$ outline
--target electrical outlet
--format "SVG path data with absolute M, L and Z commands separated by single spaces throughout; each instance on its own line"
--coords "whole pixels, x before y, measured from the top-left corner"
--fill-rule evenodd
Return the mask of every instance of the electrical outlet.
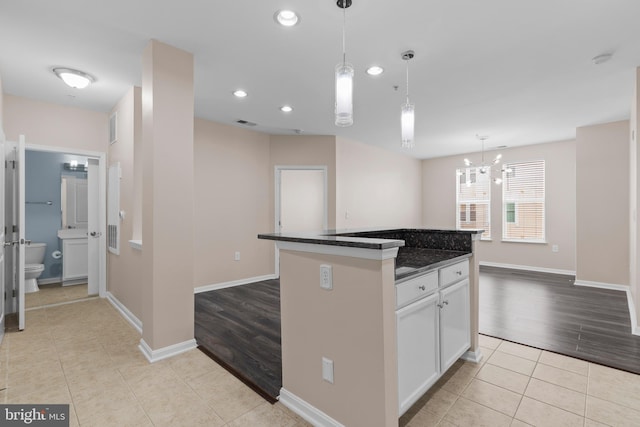
M 556 253 L 559 252 L 559 246 L 557 245 L 552 245 L 552 252 Z
M 234 255 L 234 260 L 236 261 L 240 261 L 240 252 L 238 251 L 236 251 Z
M 320 265 L 320 287 L 327 290 L 331 290 L 333 288 L 332 279 L 332 269 L 331 265 Z
M 333 361 L 330 359 L 323 357 L 322 358 L 322 379 L 332 384 L 334 383 L 334 368 Z

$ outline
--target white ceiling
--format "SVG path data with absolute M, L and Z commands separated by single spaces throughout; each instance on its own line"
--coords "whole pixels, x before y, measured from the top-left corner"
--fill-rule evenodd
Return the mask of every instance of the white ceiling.
M 241 118 L 259 124 L 254 130 L 288 134 L 299 128 L 307 134 L 333 134 L 425 158 L 480 150 L 475 134 L 490 135 L 487 147 L 524 145 L 574 138 L 576 127 L 629 118 L 635 71 L 640 64 L 640 0 L 355 0 L 347 12 L 347 60 L 356 68 L 354 126 L 340 129 L 333 124 L 334 66 L 341 61 L 342 12 L 333 0 L 108 0 L 3 0 L 0 4 L 0 71 L 5 93 L 106 112 L 110 110 L 132 85 L 141 85 L 141 53 L 152 38 L 195 54 L 195 108 L 197 117 L 230 124 Z M 404 102 L 405 64 L 400 53 L 411 48 L 417 55 L 410 62 L 410 98 L 416 105 L 416 146 L 411 152 L 400 148 L 400 105 Z M 69 89 L 50 70 L 54 65 L 75 68 L 96 76 L 97 82 L 84 91 Z M 301 15 L 301 23 L 291 29 L 276 25 L 272 15 L 281 8 L 291 8 Z M 365 74 L 366 68 L 374 63 L 385 67 L 385 73 L 375 79 Z M 615 54 L 609 62 L 595 66 L 590 59 L 606 51 Z M 231 95 L 234 89 L 244 88 L 250 95 L 242 101 Z M 294 112 L 285 115 L 278 108 L 285 103 L 294 106 Z

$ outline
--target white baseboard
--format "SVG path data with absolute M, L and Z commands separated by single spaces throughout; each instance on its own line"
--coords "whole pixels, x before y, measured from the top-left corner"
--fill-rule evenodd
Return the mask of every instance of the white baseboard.
M 37 279 L 37 283 L 41 285 L 45 285 L 49 284 L 60 283 L 62 282 L 62 278 L 60 277 L 50 277 L 52 278 Z
M 577 271 L 566 270 L 560 269 L 556 269 L 541 267 L 518 265 L 512 264 L 496 263 L 492 262 L 480 261 L 479 264 L 481 266 L 494 267 L 512 269 L 529 271 L 556 274 L 575 276 Z
M 269 275 L 259 276 L 250 278 L 242 279 L 226 282 L 219 283 L 215 284 L 205 285 L 194 288 L 194 294 L 215 290 L 244 285 L 260 281 L 277 279 L 279 277 L 273 273 Z
M 142 322 L 131 312 L 110 292 L 107 292 L 106 298 L 123 317 L 142 335 Z
M 574 285 L 581 286 L 590 287 L 614 290 L 621 291 L 626 293 L 627 300 L 629 313 L 630 315 L 631 331 L 633 335 L 640 335 L 640 327 L 638 323 L 633 296 L 630 290 L 629 286 L 618 284 L 614 284 L 599 282 L 588 281 L 580 280 L 576 280 Z
M 483 356 L 482 352 L 481 351 L 479 347 L 475 352 L 470 350 L 464 353 L 461 357 L 463 360 L 472 362 L 477 363 L 478 363 L 482 360 Z
M 183 342 L 168 346 L 154 351 L 142 338 L 138 347 L 140 350 L 150 363 L 152 363 L 172 357 L 193 349 L 197 347 L 196 339 L 191 339 Z
M 316 427 L 344 427 L 343 425 L 320 410 L 311 405 L 307 402 L 283 388 L 281 388 L 280 391 L 279 401 L 285 406 Z

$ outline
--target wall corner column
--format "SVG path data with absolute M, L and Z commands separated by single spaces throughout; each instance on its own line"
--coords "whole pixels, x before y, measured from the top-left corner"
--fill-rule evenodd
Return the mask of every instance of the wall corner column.
M 143 304 L 142 315 L 143 331 L 140 349 L 151 362 L 156 361 L 195 347 L 194 332 L 193 256 L 194 180 L 193 164 L 194 142 L 194 63 L 192 54 L 152 39 L 144 50 L 142 60 L 142 236 L 143 243 L 142 258 L 142 298 Z

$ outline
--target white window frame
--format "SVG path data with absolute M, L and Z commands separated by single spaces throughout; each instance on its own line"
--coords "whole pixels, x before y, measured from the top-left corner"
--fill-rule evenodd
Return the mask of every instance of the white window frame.
M 538 159 L 536 160 L 529 160 L 517 161 L 506 163 L 502 173 L 503 177 L 502 186 L 502 206 L 501 210 L 502 220 L 502 242 L 520 243 L 547 244 L 546 235 L 546 210 L 547 206 L 546 201 L 546 161 L 543 159 Z M 511 199 L 507 200 L 505 196 L 507 185 L 507 174 L 504 170 L 510 165 L 516 165 L 524 163 L 533 163 L 536 162 L 542 162 L 542 178 L 544 193 L 543 198 L 537 198 L 521 199 L 515 200 Z M 529 238 L 519 239 L 511 237 L 506 237 L 507 224 L 513 224 L 518 225 L 518 214 L 519 210 L 518 203 L 534 202 L 538 202 L 542 201 L 543 205 L 542 238 L 540 239 Z M 507 223 L 506 216 L 506 205 L 509 203 L 515 203 L 515 223 Z M 517 167 L 514 168 L 517 172 Z
M 471 167 L 459 168 L 456 169 L 456 228 L 462 229 L 461 224 L 467 224 L 471 223 L 470 212 L 471 203 L 476 205 L 476 219 L 478 214 L 478 205 L 483 205 L 484 201 L 472 200 L 467 200 L 461 201 L 459 197 L 460 195 L 460 186 L 467 184 L 462 184 L 460 171 L 464 171 L 465 175 L 469 178 L 471 184 L 478 182 L 478 174 L 477 167 L 469 166 Z M 491 241 L 491 178 L 489 174 L 488 181 L 488 198 L 486 199 L 488 232 L 486 237 L 483 232 L 481 236 L 481 240 L 486 241 Z M 465 204 L 465 214 L 466 220 L 462 221 L 460 210 L 462 204 Z

